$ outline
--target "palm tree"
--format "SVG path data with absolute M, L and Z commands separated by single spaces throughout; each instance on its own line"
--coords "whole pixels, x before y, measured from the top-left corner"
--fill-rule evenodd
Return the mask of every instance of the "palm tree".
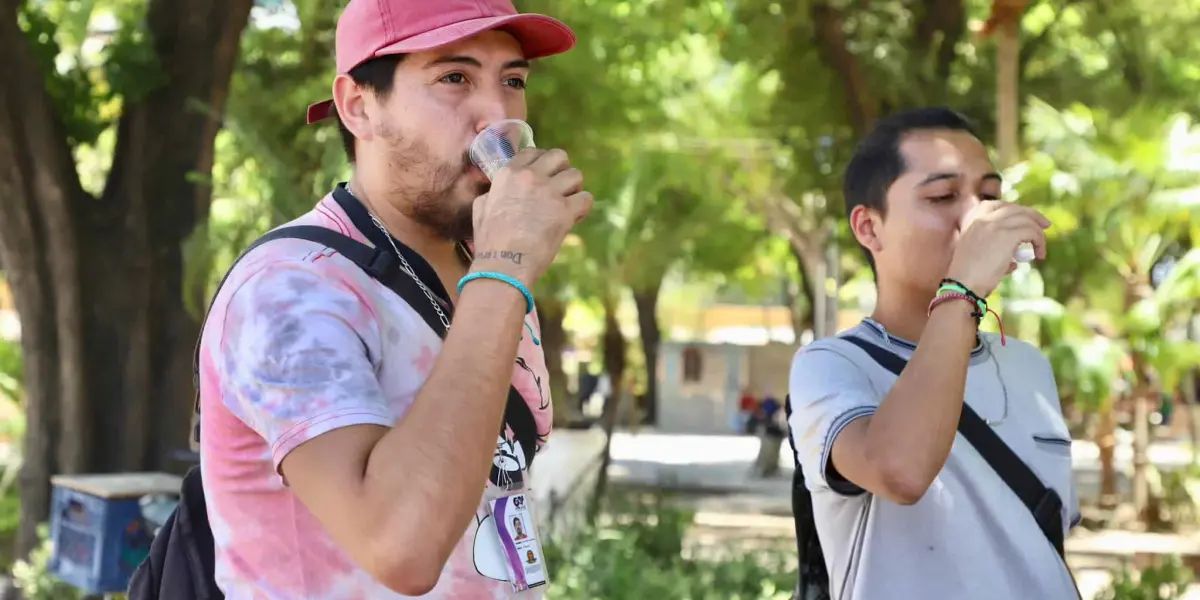
M 1106 472 L 1102 493 L 1109 497 L 1116 489 L 1111 477 L 1115 402 L 1122 381 L 1128 384 L 1124 394 L 1133 401 L 1134 451 L 1134 505 L 1143 516 L 1150 502 L 1146 451 L 1149 441 L 1149 411 L 1164 391 L 1173 391 L 1189 370 L 1200 364 L 1200 345 L 1186 337 L 1186 324 L 1195 316 L 1200 295 L 1200 251 L 1182 246 L 1200 213 L 1200 136 L 1200 131 L 1186 115 L 1166 115 L 1151 106 L 1137 106 L 1118 117 L 1078 106 L 1062 112 L 1035 100 L 1027 113 L 1032 151 L 1027 160 L 1010 170 L 1020 202 L 1037 205 L 1055 225 L 1048 231 L 1051 254 L 1040 267 L 1047 295 L 1058 307 L 1045 313 L 1054 338 L 1049 349 L 1065 376 L 1067 393 L 1089 402 L 1099 413 L 1098 443 Z M 1174 261 L 1169 274 L 1156 280 L 1154 274 L 1163 261 Z

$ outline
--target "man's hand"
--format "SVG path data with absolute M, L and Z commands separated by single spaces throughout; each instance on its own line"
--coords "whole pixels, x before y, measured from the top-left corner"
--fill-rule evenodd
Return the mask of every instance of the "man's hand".
M 1012 271 L 1015 249 L 1022 243 L 1032 243 L 1036 258 L 1043 259 L 1046 254 L 1044 230 L 1050 226 L 1050 222 L 1040 213 L 1033 209 L 1008 202 L 988 201 L 978 205 L 967 218 L 967 223 L 958 242 L 947 276 L 959 282 L 981 298 L 985 298 L 992 293 L 1004 276 Z
M 475 267 L 502 272 L 516 277 L 530 289 L 553 261 L 567 233 L 589 213 L 593 202 L 592 194 L 583 190 L 583 175 L 579 170 L 571 167 L 566 153 L 558 149 L 547 150 L 528 148 L 518 153 L 507 166 L 496 174 L 489 193 L 478 198 L 474 205 Z

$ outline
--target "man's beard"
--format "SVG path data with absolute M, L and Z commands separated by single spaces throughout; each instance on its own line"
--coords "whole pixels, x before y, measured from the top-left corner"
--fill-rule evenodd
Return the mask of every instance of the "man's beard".
M 390 147 L 388 161 L 391 178 L 390 200 L 404 215 L 435 233 L 439 237 L 455 242 L 473 239 L 473 202 L 458 204 L 455 195 L 455 188 L 460 179 L 467 174 L 472 164 L 465 151 L 460 162 L 435 164 L 430 161 L 431 154 L 427 145 L 416 141 L 406 142 L 396 137 L 389 137 Z M 474 191 L 476 197 L 487 193 L 490 187 L 489 183 L 479 182 Z

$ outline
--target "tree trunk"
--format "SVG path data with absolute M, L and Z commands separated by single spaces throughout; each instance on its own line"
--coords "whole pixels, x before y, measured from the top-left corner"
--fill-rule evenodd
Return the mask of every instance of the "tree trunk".
M 823 255 L 826 277 L 820 293 L 825 296 L 824 306 L 825 334 L 830 336 L 837 334 L 840 305 L 839 293 L 840 287 L 840 250 L 836 242 L 830 236 L 825 246 Z
M 811 305 L 811 318 L 814 340 L 833 334 L 829 326 L 830 321 L 829 312 L 830 297 L 825 288 L 829 264 L 824 248 L 828 236 L 823 232 L 791 237 L 790 248 L 797 261 L 798 267 L 804 279 L 805 294 Z
M 554 427 L 564 426 L 572 422 L 578 416 L 577 405 L 570 395 L 567 378 L 563 366 L 563 355 L 568 340 L 564 327 L 566 304 L 556 297 L 550 296 L 540 298 L 537 306 L 539 323 L 541 327 L 541 342 L 549 378 L 549 385 L 554 411 Z
M 811 328 L 815 330 L 815 313 L 816 303 L 810 281 L 810 275 L 806 269 L 805 262 L 795 244 L 789 244 L 789 249 L 793 256 L 799 280 L 799 295 L 802 295 L 806 304 L 806 309 L 802 312 L 797 304 L 798 298 L 792 298 L 789 290 L 790 305 L 796 344 L 800 344 L 801 337 L 804 331 Z
M 627 343 L 621 331 L 615 314 L 616 306 L 615 299 L 607 298 L 604 303 L 605 317 L 605 326 L 603 334 L 603 363 L 611 382 L 611 396 L 605 400 L 601 417 L 602 426 L 605 436 L 605 443 L 602 455 L 602 459 L 592 497 L 589 502 L 587 517 L 589 523 L 594 523 L 598 517 L 607 491 L 608 477 L 608 469 L 611 462 L 611 441 L 618 415 L 619 408 L 625 388 L 623 384 L 626 361 L 625 353 Z
M 1149 460 L 1148 456 L 1150 404 L 1153 396 L 1153 387 L 1139 385 L 1134 388 L 1133 401 L 1134 405 L 1133 416 L 1134 436 L 1133 441 L 1133 471 L 1132 486 L 1134 508 L 1144 523 L 1149 524 L 1149 515 L 1147 511 L 1150 503 L 1150 491 L 1148 475 Z M 1139 362 L 1135 351 L 1134 356 L 1135 364 Z M 1139 381 L 1142 375 L 1138 375 Z
M 800 302 L 801 295 L 806 293 L 803 283 L 803 269 L 797 259 L 797 270 L 800 274 L 800 285 L 793 286 L 792 281 L 786 281 L 784 285 L 784 295 L 789 312 L 790 322 L 793 329 L 794 343 L 800 344 L 802 335 L 808 324 L 808 312 L 806 308 L 802 309 Z
M 23 557 L 36 542 L 36 525 L 47 518 L 50 474 L 164 468 L 168 450 L 185 446 L 191 402 L 190 362 L 196 327 L 183 308 L 181 243 L 207 209 L 211 190 L 194 182 L 192 175 L 211 171 L 214 138 L 220 122 L 189 105 L 196 100 L 219 112 L 226 95 L 242 29 L 247 21 L 252 0 L 151 0 L 145 25 L 167 83 L 141 97 L 125 99 L 111 170 L 102 196 L 96 199 L 82 190 L 63 123 L 43 86 L 43 77 L 24 34 L 18 29 L 14 0 L 0 0 L 0 50 L 6 58 L 8 81 L 0 93 L 0 261 L 7 272 L 22 326 L 22 345 L 26 360 L 27 426 L 21 482 L 22 518 L 17 550 Z
M 1135 348 L 1131 353 L 1132 369 L 1134 375 L 1133 396 L 1133 476 L 1132 480 L 1134 509 L 1146 525 L 1150 525 L 1150 516 L 1148 511 L 1150 500 L 1149 480 L 1147 470 L 1149 466 L 1148 449 L 1150 434 L 1149 416 L 1151 405 L 1157 398 L 1157 389 L 1150 377 L 1150 365 L 1143 351 Z M 1149 297 L 1153 293 L 1148 277 L 1137 276 L 1127 281 L 1124 299 L 1127 313 L 1142 300 Z
M 645 359 L 646 390 L 645 397 L 645 422 L 652 424 L 656 423 L 657 405 L 657 373 L 659 350 L 661 339 L 661 334 L 657 314 L 657 304 L 661 287 L 661 279 L 650 289 L 635 291 L 633 297 L 637 310 L 641 345 Z
M 1182 379 L 1180 389 L 1180 397 L 1184 400 L 1183 405 L 1188 421 L 1189 436 L 1191 447 L 1193 464 L 1200 464 L 1200 397 L 1198 383 L 1198 374 L 1196 368 L 1188 371 Z
M 1098 448 L 1101 478 L 1100 483 L 1100 496 L 1097 503 L 1103 508 L 1115 508 L 1118 502 L 1117 479 L 1115 465 L 1116 433 L 1117 424 L 1115 410 L 1115 402 L 1108 400 L 1101 407 L 1098 415 L 1095 439 Z
M 997 151 L 1000 168 L 1007 168 L 1016 162 L 1018 156 L 1019 134 L 1019 39 L 1020 23 L 1018 14 L 1018 20 L 1001 23 L 997 40 Z

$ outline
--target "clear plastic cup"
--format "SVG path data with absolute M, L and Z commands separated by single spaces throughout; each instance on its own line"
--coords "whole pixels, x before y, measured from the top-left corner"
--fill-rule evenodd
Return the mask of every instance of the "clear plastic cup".
M 535 146 L 531 127 L 520 119 L 507 119 L 492 124 L 478 134 L 470 146 L 468 152 L 470 159 L 490 179 L 513 158 L 515 154 L 526 148 Z

